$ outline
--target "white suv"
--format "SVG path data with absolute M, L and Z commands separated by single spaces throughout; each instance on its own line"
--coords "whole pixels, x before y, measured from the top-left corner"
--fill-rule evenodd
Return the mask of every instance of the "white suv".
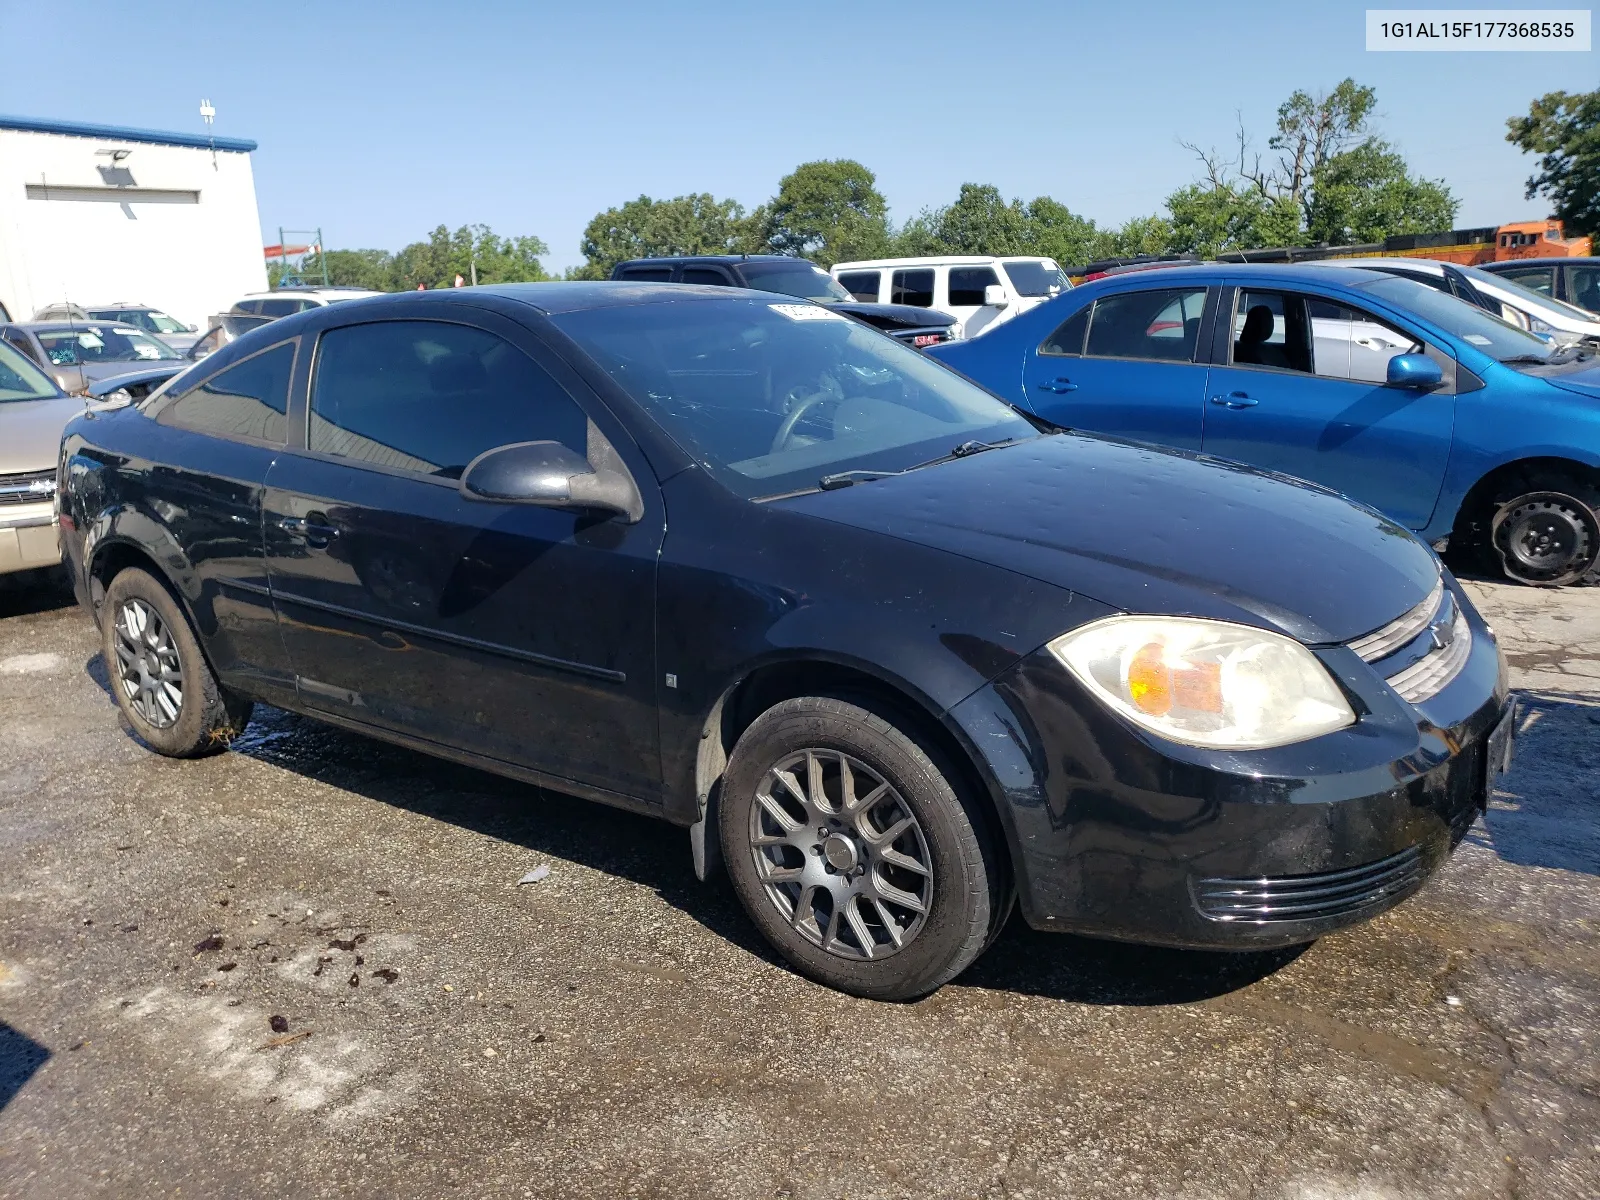
M 286 288 L 263 293 L 255 293 L 242 298 L 232 306 L 231 313 L 277 318 L 337 302 L 385 294 L 367 289 L 349 287 L 329 287 L 325 288 Z
M 1044 302 L 1072 285 L 1053 259 L 1034 256 L 948 256 L 874 260 L 840 263 L 831 268 L 831 275 L 858 301 L 909 305 L 940 310 L 956 316 L 955 336 L 971 338 Z

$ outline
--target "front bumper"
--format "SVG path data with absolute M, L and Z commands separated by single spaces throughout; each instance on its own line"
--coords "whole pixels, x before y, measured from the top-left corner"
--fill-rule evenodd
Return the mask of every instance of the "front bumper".
M 8 505 L 0 509 L 0 575 L 32 569 L 53 566 L 61 562 L 62 556 L 59 541 L 59 532 L 52 504 L 48 501 L 42 504 Z
M 989 774 L 1010 842 L 1024 917 L 1037 928 L 1182 947 L 1240 949 L 1298 944 L 1375 915 L 1415 892 L 1446 859 L 1487 799 L 1487 738 L 1508 708 L 1504 658 L 1483 620 L 1456 590 L 1473 636 L 1472 650 L 1458 675 L 1427 703 L 1409 705 L 1347 646 L 1315 651 L 1351 696 L 1360 718 L 1353 727 L 1296 745 L 1252 752 L 1210 751 L 1168 743 L 1122 722 L 1089 695 L 1046 650 L 1028 657 L 949 713 Z

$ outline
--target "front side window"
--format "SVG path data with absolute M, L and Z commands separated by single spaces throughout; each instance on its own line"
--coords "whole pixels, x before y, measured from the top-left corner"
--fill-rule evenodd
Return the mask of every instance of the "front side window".
M 224 438 L 241 438 L 277 444 L 286 442 L 288 392 L 294 364 L 296 341 L 289 341 L 264 350 L 227 368 L 193 388 L 165 401 L 153 414 L 160 423 Z
M 933 307 L 934 271 L 930 268 L 898 270 L 893 273 L 891 283 L 891 302 L 919 307 Z
M 1194 361 L 1206 292 L 1205 288 L 1134 291 L 1097 299 L 1090 315 L 1085 351 L 1086 356 L 1184 362 Z
M 324 333 L 319 342 L 311 398 L 307 444 L 311 450 L 366 464 L 456 479 L 476 456 L 499 445 L 554 439 L 581 456 L 587 452 L 586 415 L 565 390 L 529 357 L 495 334 L 467 326 L 434 321 L 391 321 L 337 328 Z
M 1568 273 L 1569 296 L 1574 304 L 1590 313 L 1600 313 L 1600 269 L 1593 266 L 1580 266 L 1570 265 L 1565 268 Z
M 877 303 L 880 294 L 881 272 L 876 271 L 841 272 L 837 281 L 856 301 Z
M 62 394 L 53 381 L 28 359 L 6 342 L 0 340 L 0 402 L 45 399 L 57 397 Z
M 1389 360 L 1398 355 L 1424 352 L 1425 346 L 1412 336 L 1364 312 L 1330 301 L 1308 296 L 1306 302 L 1312 328 L 1314 373 L 1321 377 L 1382 385 L 1386 382 Z
M 617 277 L 622 280 L 637 282 L 670 282 L 673 268 L 664 266 L 654 267 L 632 267 L 623 269 Z
M 295 314 L 301 311 L 307 306 L 303 300 L 296 298 L 273 298 L 261 302 L 260 311 L 263 315 L 271 317 L 282 317 Z
M 726 487 L 745 498 L 772 497 L 819 487 L 822 478 L 846 471 L 904 470 L 949 455 L 958 445 L 1038 437 L 1035 427 L 1008 406 L 914 350 L 827 309 L 732 295 L 693 303 L 626 306 L 568 312 L 550 318 L 656 422 Z
M 7 330 L 3 336 L 5 341 L 9 343 L 30 360 L 37 363 L 40 359 L 37 352 L 26 335 L 19 330 Z
M 112 362 L 133 362 L 175 359 L 181 356 L 156 338 L 127 326 L 94 325 L 68 329 L 42 330 L 35 334 L 50 363 L 57 366 Z
M 1548 267 L 1522 268 L 1497 272 L 1503 278 L 1549 297 L 1554 294 L 1554 270 Z
M 985 304 L 985 288 L 991 285 L 999 286 L 999 279 L 991 267 L 951 267 L 949 274 L 948 292 L 950 306 L 980 307 Z
M 696 284 L 718 286 L 731 286 L 732 282 L 724 272 L 713 268 L 697 267 L 686 267 L 682 273 L 681 282 L 687 284 Z
M 1234 365 L 1266 367 L 1310 373 L 1313 369 L 1311 339 L 1304 298 L 1283 293 L 1240 289 L 1234 314 L 1231 360 Z
M 770 291 L 820 302 L 832 302 L 848 300 L 851 296 L 829 274 L 808 262 L 797 260 L 793 262 L 748 262 L 742 265 L 742 272 L 748 286 L 752 289 Z

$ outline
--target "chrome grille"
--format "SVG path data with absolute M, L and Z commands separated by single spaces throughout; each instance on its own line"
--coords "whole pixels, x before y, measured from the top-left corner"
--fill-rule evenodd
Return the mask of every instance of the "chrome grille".
M 49 502 L 54 496 L 56 488 L 56 478 L 54 470 L 49 471 L 0 474 L 0 505 Z
M 1388 682 L 1401 697 L 1412 703 L 1420 703 L 1437 694 L 1457 675 L 1466 662 L 1471 650 L 1471 633 L 1462 611 L 1456 606 L 1448 641 L 1408 668 L 1388 678 Z
M 1215 920 L 1258 924 L 1312 920 L 1338 916 L 1396 897 L 1420 883 L 1425 873 L 1421 847 L 1413 846 L 1386 858 L 1346 870 L 1295 876 L 1199 879 L 1194 884 L 1195 901 L 1202 913 Z
M 1433 620 L 1443 600 L 1444 589 L 1442 577 L 1422 602 L 1389 624 L 1348 644 L 1367 663 L 1375 662 L 1400 649 L 1420 635 Z
M 1384 627 L 1349 643 L 1350 647 L 1365 661 L 1376 666 L 1396 693 L 1410 703 L 1419 704 L 1435 696 L 1457 676 L 1470 655 L 1472 643 L 1470 626 L 1454 596 L 1446 591 L 1441 578 L 1424 601 Z M 1419 658 L 1384 672 L 1383 662 L 1419 640 L 1426 634 L 1431 634 L 1431 647 Z

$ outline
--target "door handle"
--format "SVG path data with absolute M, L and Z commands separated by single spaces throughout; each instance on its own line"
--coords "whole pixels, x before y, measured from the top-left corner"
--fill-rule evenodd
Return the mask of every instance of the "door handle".
M 278 523 L 280 528 L 294 536 L 302 538 L 311 546 L 316 548 L 325 547 L 333 538 L 338 536 L 339 530 L 327 522 L 326 516 L 321 513 L 313 512 L 304 517 L 282 517 Z
M 1059 377 L 1054 379 L 1036 383 L 1034 388 L 1060 394 L 1076 390 L 1079 386 L 1066 377 Z
M 1225 395 L 1216 395 L 1211 398 L 1210 403 L 1232 409 L 1242 409 L 1255 406 L 1260 403 L 1243 392 L 1237 391 Z

